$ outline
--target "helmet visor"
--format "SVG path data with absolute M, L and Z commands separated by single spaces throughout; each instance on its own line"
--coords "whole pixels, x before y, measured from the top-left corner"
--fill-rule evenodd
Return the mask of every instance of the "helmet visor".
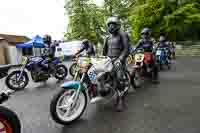
M 108 29 L 110 33 L 114 33 L 118 31 L 119 29 L 119 25 L 115 23 L 109 23 L 108 25 Z

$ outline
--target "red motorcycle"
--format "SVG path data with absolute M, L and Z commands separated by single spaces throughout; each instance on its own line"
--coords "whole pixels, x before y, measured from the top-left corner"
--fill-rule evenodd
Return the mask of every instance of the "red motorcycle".
M 138 88 L 142 86 L 142 84 L 144 81 L 145 77 L 147 77 L 151 79 L 153 78 L 154 74 L 155 67 L 154 64 L 154 56 L 152 52 L 144 52 L 144 49 L 137 49 L 134 56 L 134 60 L 133 69 L 131 73 L 132 86 L 133 84 L 134 88 Z

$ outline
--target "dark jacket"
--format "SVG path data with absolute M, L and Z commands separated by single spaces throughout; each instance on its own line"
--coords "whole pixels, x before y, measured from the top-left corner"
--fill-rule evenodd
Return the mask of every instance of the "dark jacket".
M 143 48 L 145 52 L 152 52 L 153 50 L 154 43 L 153 42 L 150 38 L 149 40 L 140 39 L 136 46 L 136 49 L 141 48 Z
M 84 51 L 85 50 L 87 55 L 90 56 L 95 56 L 95 52 L 94 47 L 90 44 L 82 44 L 82 47 L 78 53 L 80 53 Z
M 118 58 L 122 61 L 126 61 L 125 60 L 129 53 L 129 39 L 128 34 L 124 32 L 120 32 L 116 37 L 111 36 L 111 35 L 106 38 L 104 43 L 103 54 L 105 56 L 109 56 L 111 58 Z
M 168 42 L 159 42 L 158 47 L 159 48 L 169 48 L 169 46 Z

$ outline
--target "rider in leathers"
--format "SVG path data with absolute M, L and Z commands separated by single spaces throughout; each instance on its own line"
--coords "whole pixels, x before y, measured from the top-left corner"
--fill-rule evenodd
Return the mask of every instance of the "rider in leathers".
M 76 56 L 80 56 L 78 55 L 84 51 L 86 51 L 86 55 L 89 56 L 95 56 L 95 52 L 94 48 L 91 43 L 90 43 L 88 39 L 83 39 L 82 42 L 82 46 L 80 50 L 74 55 Z
M 46 35 L 43 37 L 43 40 L 44 44 L 46 49 L 47 47 L 48 53 L 47 57 L 44 57 L 46 58 L 42 61 L 41 65 L 42 64 L 44 68 L 46 68 L 47 71 L 49 68 L 49 64 L 54 57 L 55 56 L 55 52 L 56 48 L 55 44 L 52 43 L 52 39 L 50 35 Z
M 125 66 L 125 62 L 129 52 L 129 41 L 128 34 L 120 31 L 121 25 L 121 23 L 118 17 L 109 17 L 107 21 L 108 30 L 110 34 L 105 40 L 104 44 L 103 53 L 104 56 L 109 56 L 110 58 L 115 60 L 115 63 L 120 63 L 124 68 Z M 121 111 L 124 109 L 125 103 L 125 96 L 121 96 L 123 97 L 118 97 L 116 102 L 116 106 L 117 111 Z M 119 80 L 120 82 L 120 73 L 118 70 L 116 73 L 116 80 Z M 125 88 L 122 87 L 118 87 L 119 91 L 121 91 Z
M 168 43 L 165 37 L 166 36 L 161 35 L 159 39 L 159 42 L 157 48 L 166 48 L 166 49 L 168 53 L 168 57 L 170 60 L 170 54 L 171 56 L 170 50 L 169 41 Z
M 144 28 L 141 32 L 141 38 L 136 46 L 136 49 L 141 48 L 143 48 L 145 52 L 152 52 L 154 55 L 154 43 L 152 39 L 151 38 L 151 30 L 148 28 Z M 152 65 L 153 69 L 153 81 L 158 82 L 158 71 L 156 63 L 155 58 L 152 59 L 154 60 Z

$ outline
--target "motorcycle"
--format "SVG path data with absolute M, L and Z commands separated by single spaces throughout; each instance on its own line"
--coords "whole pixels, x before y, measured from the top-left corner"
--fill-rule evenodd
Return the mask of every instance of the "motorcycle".
M 131 75 L 131 82 L 134 88 L 138 88 L 142 86 L 142 84 L 144 81 L 146 77 L 152 79 L 153 79 L 154 69 L 155 66 L 153 66 L 154 62 L 153 57 L 154 59 L 153 53 L 151 52 L 145 52 L 143 48 L 138 48 L 135 52 L 134 63 L 132 71 L 130 75 Z
M 1 106 L 0 107 L 0 133 L 21 133 L 21 124 L 19 119 L 16 113 L 5 107 Z M 0 104 L 1 104 L 9 99 L 10 95 L 14 93 L 12 92 L 8 91 L 10 92 L 6 92 L 0 93 Z M 0 79 L 1 79 L 7 76 L 7 73 L 10 68 L 11 67 L 7 67 L 3 68 L 0 68 Z
M 68 71 L 65 65 L 61 64 L 64 59 L 63 57 L 57 58 L 59 57 L 54 57 L 48 65 L 48 69 L 47 69 L 40 63 L 46 58 L 41 56 L 35 57 L 37 56 L 33 56 L 31 57 L 23 57 L 22 60 L 22 66 L 20 70 L 16 70 L 12 72 L 8 75 L 6 79 L 6 83 L 7 87 L 15 91 L 24 89 L 28 84 L 29 82 L 29 78 L 27 72 L 30 72 L 31 76 L 33 81 L 37 83 L 38 82 L 42 82 L 47 81 L 50 77 L 54 77 L 59 80 L 64 80 L 68 73 Z
M 172 68 L 170 66 L 170 62 L 168 56 L 169 58 L 169 53 L 167 48 L 157 48 L 156 53 L 156 61 L 161 71 L 163 68 L 163 66 L 167 66 L 168 69 Z
M 130 87 L 130 80 L 129 73 L 125 70 L 123 69 L 124 74 L 120 80 L 116 80 L 115 77 L 115 71 L 120 70 L 120 64 L 116 65 L 113 65 L 113 61 L 108 57 L 79 57 L 78 61 L 79 71 L 77 71 L 73 81 L 69 81 L 61 85 L 61 89 L 53 98 L 50 105 L 50 109 L 51 115 L 54 121 L 60 124 L 67 125 L 65 124 L 70 124 L 80 118 L 84 112 L 88 103 L 88 99 L 92 103 L 96 103 L 100 101 L 107 101 L 111 100 L 114 96 L 121 96 L 125 95 L 128 91 Z M 100 100 L 94 100 L 97 95 L 99 95 L 104 98 Z M 124 89 L 119 91 L 116 87 L 123 86 Z
M 145 58 L 144 54 L 144 50 L 143 49 L 140 49 L 136 50 L 134 58 L 133 71 L 131 75 L 132 75 L 131 81 L 132 79 L 132 84 L 134 87 L 135 88 L 139 88 L 141 87 L 143 82 L 144 82 L 144 58 Z

